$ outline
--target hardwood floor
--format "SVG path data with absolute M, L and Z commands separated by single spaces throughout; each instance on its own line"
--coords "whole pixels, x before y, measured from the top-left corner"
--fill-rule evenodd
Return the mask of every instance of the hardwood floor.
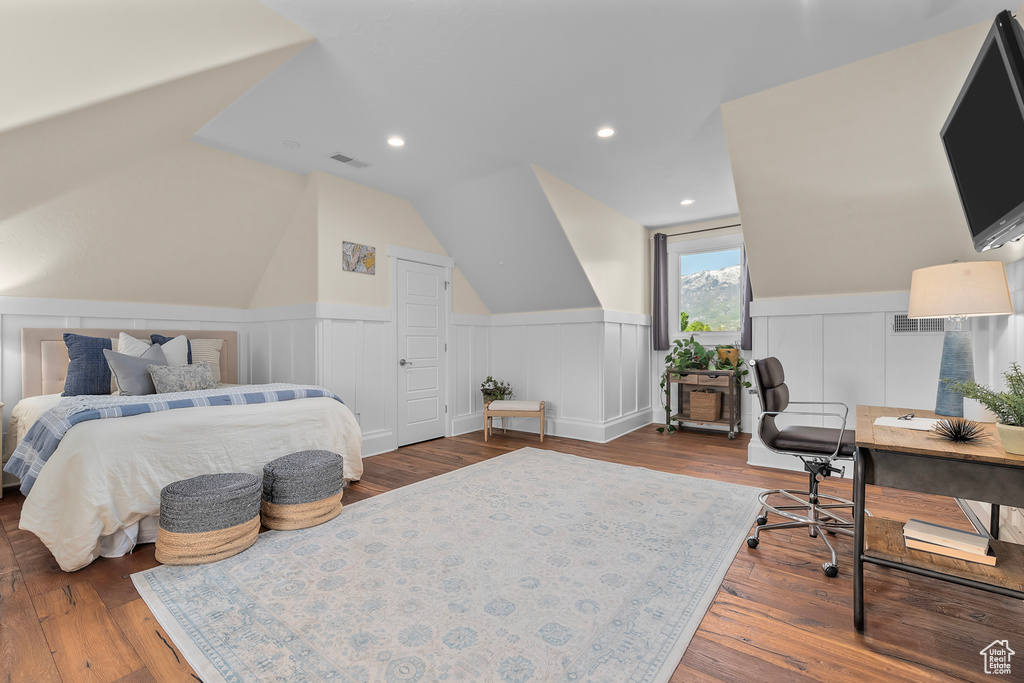
M 819 566 L 826 558 L 822 542 L 801 531 L 767 532 L 757 550 L 740 547 L 719 591 L 671 680 L 675 683 L 694 681 L 808 681 L 837 682 L 986 680 L 979 651 L 993 641 L 1007 639 L 1022 654 L 1005 680 L 1024 680 L 1024 605 L 1019 601 L 869 565 L 866 574 L 867 632 L 857 635 L 852 624 L 851 538 L 836 537 L 841 572 L 835 580 L 824 577 Z M 11 492 L 0 502 L 0 670 L 3 681 L 43 682 L 48 681 L 198 681 L 134 589 L 129 574 L 157 565 L 151 544 L 124 558 L 98 560 L 78 573 L 62 573 L 47 550 L 32 534 L 16 529 L 23 497 Z M 660 435 L 651 425 L 605 445 L 548 437 L 542 446 L 535 435 L 498 432 L 485 444 L 481 432 L 423 443 L 366 459 L 364 479 L 345 492 L 347 504 L 529 445 L 598 459 L 763 488 L 799 488 L 805 484 L 804 475 L 746 466 L 746 438 L 730 441 L 719 435 L 690 434 Z M 867 503 L 873 513 L 903 521 L 914 516 L 969 530 L 969 526 L 953 500 L 869 487 Z M 822 491 L 849 498 L 849 482 L 828 480 Z

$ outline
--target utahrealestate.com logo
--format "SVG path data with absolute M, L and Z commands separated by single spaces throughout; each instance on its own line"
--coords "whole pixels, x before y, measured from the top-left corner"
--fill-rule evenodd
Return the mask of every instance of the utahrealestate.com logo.
M 1011 658 L 1015 653 L 1009 646 L 1008 640 L 996 640 L 980 651 L 981 656 L 984 658 L 984 674 L 1009 675 L 1011 672 Z

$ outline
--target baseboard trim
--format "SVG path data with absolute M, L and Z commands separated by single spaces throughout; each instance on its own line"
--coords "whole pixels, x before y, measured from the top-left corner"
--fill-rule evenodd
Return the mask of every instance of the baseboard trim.
M 393 451 L 398 448 L 397 439 L 397 435 L 391 430 L 379 430 L 374 432 L 364 433 L 363 436 L 362 457 L 364 458 Z
M 456 436 L 481 430 L 484 422 L 483 411 L 480 412 L 459 416 L 452 419 L 451 428 L 451 435 Z
M 597 443 L 606 443 L 635 430 L 651 424 L 650 412 L 647 408 L 603 423 L 569 418 L 547 416 L 545 426 L 545 436 L 553 436 Z M 539 434 L 539 421 L 535 418 L 521 417 L 519 418 L 506 418 L 508 429 L 528 433 Z M 483 417 L 481 412 L 478 418 L 475 429 L 468 429 L 465 433 L 482 429 Z M 499 429 L 496 425 L 495 430 Z

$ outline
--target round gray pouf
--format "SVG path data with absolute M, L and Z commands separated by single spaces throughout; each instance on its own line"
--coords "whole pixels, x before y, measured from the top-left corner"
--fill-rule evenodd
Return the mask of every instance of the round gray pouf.
M 212 562 L 229 557 L 251 546 L 255 541 L 260 525 L 261 486 L 258 476 L 242 473 L 224 473 L 203 475 L 175 482 L 163 488 L 161 492 L 160 520 L 156 548 L 156 559 L 163 564 L 191 565 Z
M 296 452 L 276 459 L 264 465 L 262 516 L 262 524 L 268 528 L 281 530 L 305 528 L 323 523 L 337 516 L 341 512 L 344 481 L 342 455 L 321 449 Z

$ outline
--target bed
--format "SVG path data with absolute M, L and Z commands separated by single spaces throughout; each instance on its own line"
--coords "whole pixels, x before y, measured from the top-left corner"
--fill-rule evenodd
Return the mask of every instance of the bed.
M 48 547 L 63 570 L 74 572 L 101 556 L 122 556 L 137 544 L 154 540 L 161 488 L 174 481 L 201 474 L 227 472 L 248 472 L 260 476 L 267 461 L 294 451 L 324 449 L 343 455 L 345 480 L 358 480 L 362 474 L 360 430 L 351 411 L 336 399 L 327 396 L 266 403 L 190 407 L 131 416 L 82 422 L 70 428 L 39 472 L 22 507 L 20 527 L 36 534 Z M 86 329 L 82 330 L 25 328 L 22 333 L 23 398 L 12 412 L 4 452 L 9 454 L 41 414 L 58 404 L 69 359 L 61 336 L 66 332 L 99 337 L 116 337 L 121 330 Z M 222 381 L 225 385 L 237 385 L 237 338 L 235 332 L 146 330 L 122 330 L 137 338 L 148 338 L 150 334 L 224 339 L 220 357 Z

